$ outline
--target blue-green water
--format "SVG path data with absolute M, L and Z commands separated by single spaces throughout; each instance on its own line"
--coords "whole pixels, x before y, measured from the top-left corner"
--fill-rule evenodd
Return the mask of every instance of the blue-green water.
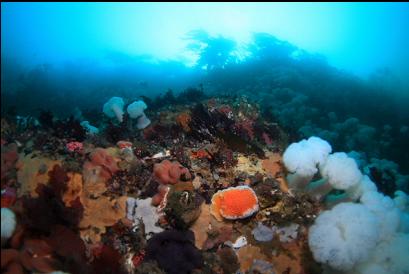
M 130 100 L 143 95 L 151 97 L 164 93 L 171 88 L 176 94 L 189 87 L 202 84 L 207 94 L 222 94 L 247 95 L 273 112 L 281 124 L 304 136 L 313 135 L 327 136 L 343 150 L 364 150 L 372 156 L 388 158 L 398 162 L 408 172 L 409 85 L 408 24 L 409 8 L 406 3 L 347 3 L 343 4 L 307 3 L 298 5 L 273 3 L 257 4 L 173 4 L 169 3 L 155 4 L 110 3 L 96 4 L 32 3 L 2 3 L 1 60 L 2 67 L 1 78 L 2 113 L 13 107 L 21 114 L 38 114 L 38 109 L 49 109 L 63 115 L 70 115 L 76 107 L 83 109 L 99 108 L 111 96 L 123 96 Z M 338 132 L 348 118 L 358 119 L 348 132 Z

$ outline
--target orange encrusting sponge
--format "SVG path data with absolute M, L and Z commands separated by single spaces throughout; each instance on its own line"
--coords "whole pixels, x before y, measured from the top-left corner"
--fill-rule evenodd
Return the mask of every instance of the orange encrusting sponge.
M 257 197 L 255 193 L 250 187 L 246 186 L 241 186 L 237 187 L 233 187 L 217 192 L 212 198 L 212 211 L 217 219 L 218 215 L 220 215 L 226 219 L 242 219 L 250 216 L 255 213 L 259 209 Z

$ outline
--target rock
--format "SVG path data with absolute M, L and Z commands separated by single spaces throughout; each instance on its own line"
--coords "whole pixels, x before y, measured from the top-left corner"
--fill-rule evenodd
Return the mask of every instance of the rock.
M 187 229 L 200 216 L 201 210 L 201 205 L 203 200 L 199 195 L 194 192 L 190 191 L 170 191 L 167 197 L 167 202 L 164 211 L 169 222 L 173 226 L 180 229 Z

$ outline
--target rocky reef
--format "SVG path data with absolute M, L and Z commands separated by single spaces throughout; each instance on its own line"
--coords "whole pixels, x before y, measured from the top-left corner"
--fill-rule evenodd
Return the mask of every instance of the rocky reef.
M 119 110 L 121 121 L 104 120 L 97 134 L 81 130 L 80 122 L 72 118 L 61 121 L 50 113 L 43 113 L 36 122 L 23 128 L 4 118 L 2 122 L 1 176 L 2 208 L 9 209 L 16 223 L 4 241 L 2 223 L 2 272 L 13 273 L 62 271 L 68 273 L 306 273 L 313 267 L 306 239 L 307 227 L 312 223 L 320 209 L 320 204 L 306 196 L 294 195 L 288 190 L 281 155 L 288 142 L 288 136 L 276 123 L 263 117 L 257 104 L 249 102 L 246 97 L 182 99 L 183 104 L 150 102 L 143 106 L 150 124 L 138 129 L 129 124 L 129 114 Z M 192 96 L 192 91 L 181 96 Z

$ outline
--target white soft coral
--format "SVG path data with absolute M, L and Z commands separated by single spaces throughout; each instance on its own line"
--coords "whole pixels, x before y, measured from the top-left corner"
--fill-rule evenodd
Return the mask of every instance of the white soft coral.
M 385 274 L 389 273 L 398 274 L 405 274 L 409 273 L 409 234 L 397 233 L 391 238 L 387 241 L 381 242 L 373 251 L 370 258 L 365 262 L 359 265 L 352 271 L 349 273 L 370 274 Z
M 390 197 L 386 196 L 381 193 L 374 191 L 370 191 L 363 194 L 361 198 L 361 203 L 373 213 L 377 217 L 378 221 L 378 226 L 380 230 L 381 239 L 383 240 L 392 237 L 397 231 L 399 227 L 400 219 L 400 211 L 395 205 L 394 201 Z
M 123 121 L 123 117 L 124 113 L 123 109 L 124 105 L 125 104 L 123 99 L 120 97 L 111 97 L 109 101 L 104 104 L 103 109 L 103 113 L 109 117 L 112 118 L 116 117 L 119 122 L 122 123 Z
M 328 181 L 335 189 L 345 190 L 352 187 L 356 186 L 362 180 L 362 175 L 354 159 L 350 157 L 345 153 L 341 152 L 330 154 L 327 159 L 320 167 L 322 177 L 328 180 Z
M 144 110 L 148 108 L 144 101 L 139 100 L 134 102 L 127 107 L 127 111 L 131 119 L 138 119 L 137 122 L 137 128 L 139 129 L 143 129 L 147 127 L 151 122 L 147 116 L 145 115 Z
M 341 203 L 329 211 L 325 211 L 319 215 L 310 229 L 308 242 L 311 250 L 316 261 L 327 264 L 335 269 L 344 271 L 352 269 L 356 264 L 366 260 L 370 252 L 376 245 L 379 238 L 378 221 L 374 214 L 364 206 L 360 204 L 348 203 Z
M 287 178 L 290 188 L 295 189 L 300 189 L 310 182 L 313 177 L 318 171 L 318 165 L 323 164 L 328 156 L 332 149 L 329 143 L 317 137 L 312 136 L 307 140 L 303 140 L 297 143 L 292 143 L 285 151 L 283 155 L 283 161 L 286 167 L 291 174 Z
M 322 178 L 321 180 L 312 183 L 308 186 L 307 191 L 312 196 L 319 200 L 329 193 L 332 189 L 343 190 L 347 190 L 358 186 L 363 178 L 362 174 L 359 169 L 354 159 L 350 157 L 346 154 L 342 152 L 338 152 L 329 155 L 325 161 L 319 167 Z

